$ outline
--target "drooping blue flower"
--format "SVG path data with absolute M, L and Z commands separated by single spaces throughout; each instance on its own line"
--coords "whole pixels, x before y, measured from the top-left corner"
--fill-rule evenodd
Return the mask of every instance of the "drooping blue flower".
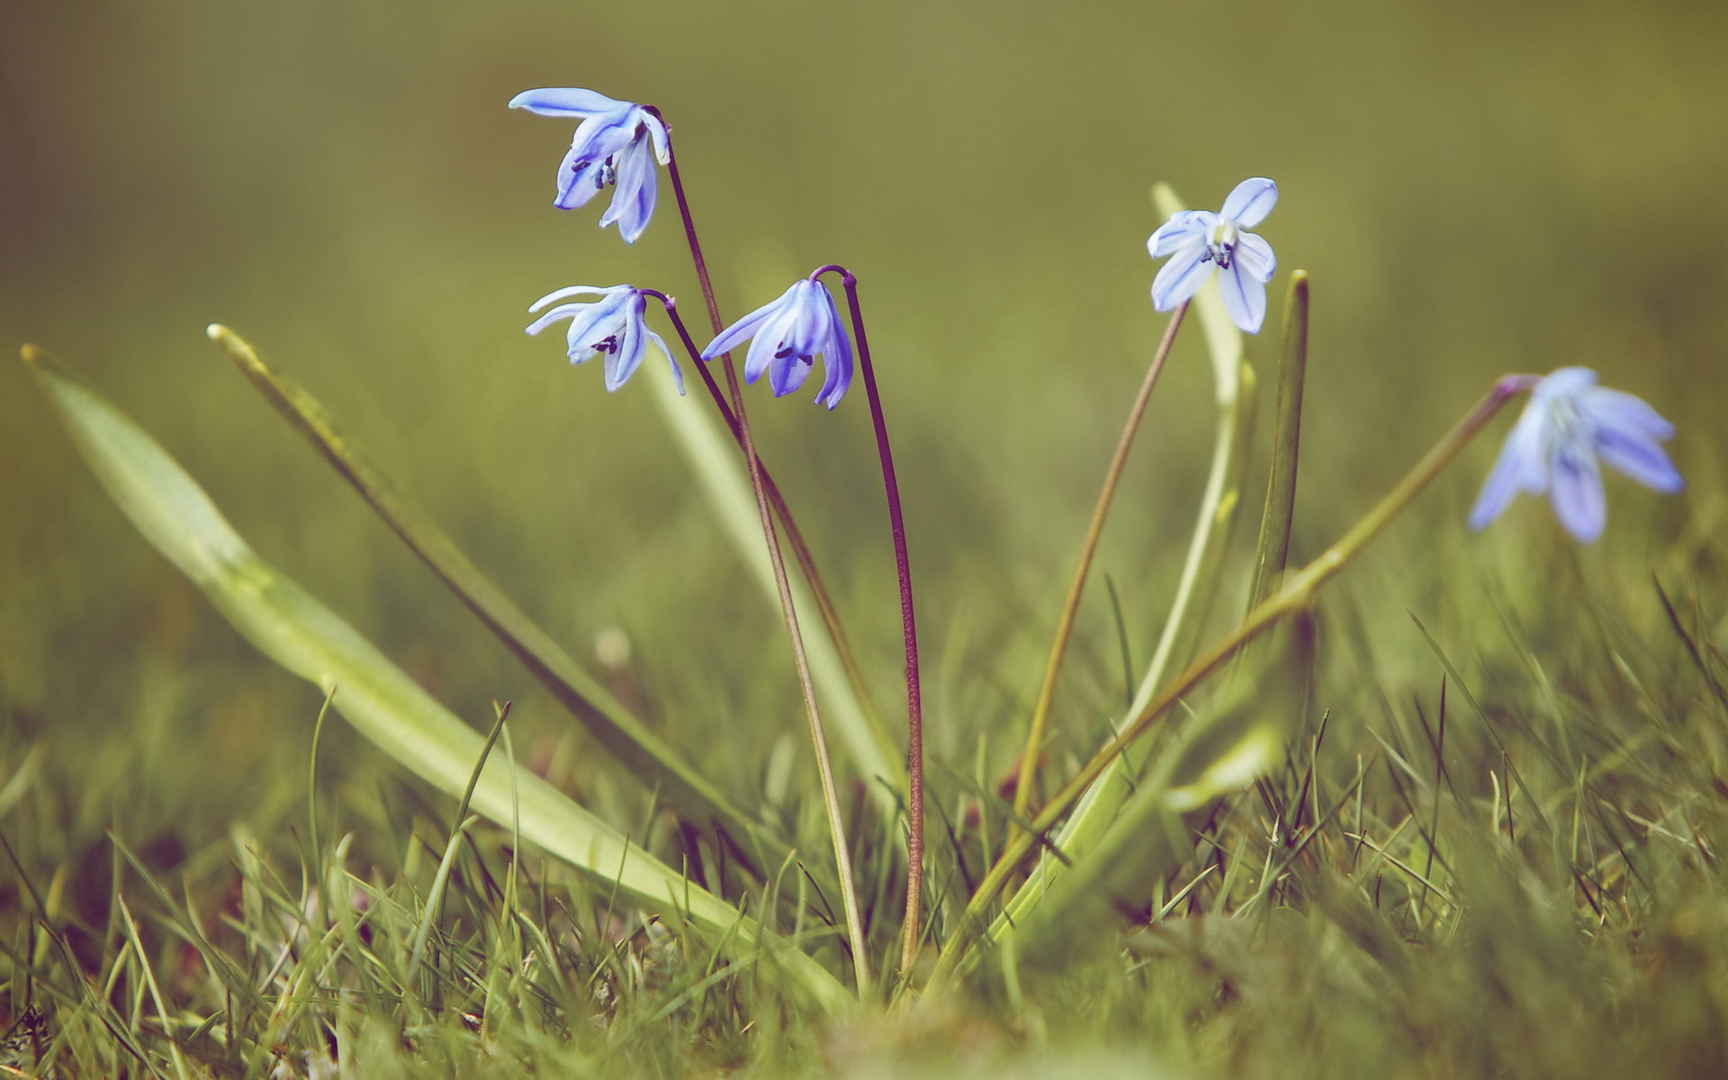
M 684 393 L 682 373 L 664 340 L 645 325 L 646 297 L 633 286 L 621 285 L 605 288 L 574 286 L 560 289 L 539 299 L 529 310 L 535 312 L 567 296 L 592 295 L 596 300 L 561 304 L 544 313 L 526 328 L 527 333 L 534 336 L 558 320 L 570 319 L 566 337 L 569 361 L 580 364 L 596 353 L 605 355 L 605 384 L 608 392 L 619 389 L 637 370 L 650 343 L 667 357 L 679 395 Z
M 1580 542 L 1596 540 L 1605 526 L 1606 507 L 1598 459 L 1646 486 L 1662 493 L 1679 492 L 1683 479 L 1659 444 L 1673 435 L 1673 426 L 1642 400 L 1630 394 L 1597 386 L 1596 372 L 1582 366 L 1557 369 L 1537 383 L 1524 410 L 1512 430 L 1469 516 L 1469 527 L 1479 530 L 1498 517 L 1519 491 L 1548 495 L 1561 524 Z
M 853 372 L 852 344 L 840 318 L 833 297 L 823 283 L 813 277 L 799 280 L 774 301 L 746 315 L 720 333 L 701 353 L 702 360 L 712 360 L 747 339 L 754 338 L 745 360 L 744 376 L 747 383 L 753 383 L 766 371 L 776 397 L 794 392 L 806 381 L 817 355 L 825 357 L 826 378 L 815 401 L 831 410 L 838 405 L 850 385 Z
M 538 115 L 580 119 L 572 144 L 558 168 L 554 205 L 561 209 L 581 208 L 603 188 L 616 186 L 611 204 L 598 222 L 601 228 L 617 223 L 623 240 L 632 244 L 642 234 L 652 215 L 657 197 L 656 163 L 668 164 L 670 151 L 667 131 L 661 119 L 638 104 L 613 100 L 591 90 L 572 88 L 542 88 L 524 91 L 510 100 L 509 108 L 521 108 Z
M 1265 287 L 1277 265 L 1272 247 L 1259 235 L 1246 231 L 1263 221 L 1278 200 L 1277 185 L 1268 178 L 1249 178 L 1236 186 L 1217 213 L 1193 210 L 1176 213 L 1148 239 L 1148 249 L 1153 258 L 1171 257 L 1155 278 L 1151 293 L 1156 311 L 1168 311 L 1189 300 L 1215 271 L 1220 274 L 1220 295 L 1236 326 L 1248 333 L 1258 333 L 1266 311 Z

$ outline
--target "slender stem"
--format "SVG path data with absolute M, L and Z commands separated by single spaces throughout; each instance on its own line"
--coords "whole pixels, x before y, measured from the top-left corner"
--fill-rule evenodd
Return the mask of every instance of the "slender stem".
M 847 637 L 837 608 L 819 572 L 810 549 L 777 485 L 762 465 L 762 473 L 770 504 L 784 531 L 848 679 L 865 713 L 874 718 L 875 710 L 862 669 Z M 667 167 L 692 261 L 713 332 L 718 335 L 724 325 L 680 173 L 675 149 L 669 134 Z M 741 451 L 745 446 L 740 426 L 718 384 L 702 362 L 693 358 L 693 363 Z M 729 378 L 735 378 L 732 372 L 734 362 L 728 352 L 723 359 Z M 665 123 L 664 117 L 656 106 L 644 107 Z M 664 304 L 666 297 L 650 290 L 643 291 L 660 297 Z
M 1066 812 L 1073 801 L 1135 740 L 1178 701 L 1248 643 L 1285 616 L 1309 606 L 1316 591 L 1345 566 L 1407 506 L 1433 478 L 1511 398 L 1535 385 L 1535 375 L 1504 376 L 1398 483 L 1379 503 L 1326 551 L 1286 580 L 1279 590 L 1249 612 L 1243 623 L 1199 658 L 1096 753 L 1076 775 L 1056 793 L 1032 821 L 1036 834 L 1042 835 Z M 1019 861 L 1032 846 L 1033 834 L 1022 832 L 1011 838 L 972 896 L 960 921 L 964 932 L 953 939 L 939 960 L 931 983 L 954 975 L 982 921 L 982 912 L 1005 883 Z
M 1035 773 L 1059 673 L 1084 589 L 1108 513 L 1151 394 L 1164 367 L 1189 304 L 1185 301 L 1173 311 L 1133 402 L 1109 464 L 1088 527 L 1051 648 L 1021 757 L 1013 804 L 1016 817 L 1024 817 L 1029 806 Z M 1022 832 L 1017 828 L 1010 829 L 1010 837 Z
M 919 946 L 925 845 L 923 755 L 923 727 L 920 666 L 913 592 L 902 504 L 887 426 L 872 362 L 855 276 L 842 267 L 830 265 L 813 272 L 812 279 L 831 270 L 841 275 L 871 414 L 890 524 L 898 582 L 904 650 L 907 707 L 908 851 L 907 893 L 901 940 L 901 973 L 910 972 Z
M 741 390 L 734 368 L 729 362 L 725 368 L 736 428 L 748 465 L 780 605 L 790 642 L 820 777 L 860 996 L 868 994 L 871 982 L 860 908 L 856 895 L 848 843 L 827 744 L 784 561 L 767 500 L 765 473 L 753 445 Z M 693 363 L 711 381 L 673 300 L 654 290 L 640 290 L 659 299 Z

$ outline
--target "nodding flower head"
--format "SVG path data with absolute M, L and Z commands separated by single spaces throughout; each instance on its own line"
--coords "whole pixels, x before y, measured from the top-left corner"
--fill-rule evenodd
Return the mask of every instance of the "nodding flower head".
M 1220 273 L 1220 294 L 1235 324 L 1245 332 L 1257 333 L 1262 325 L 1266 309 L 1265 286 L 1275 272 L 1276 262 L 1272 247 L 1257 234 L 1245 231 L 1261 223 L 1278 200 L 1277 184 L 1266 178 L 1249 178 L 1236 186 L 1217 213 L 1193 210 L 1176 213 L 1149 238 L 1148 249 L 1153 258 L 1171 257 L 1155 278 L 1151 293 L 1156 310 L 1167 311 L 1190 299 L 1214 272 Z
M 667 130 L 660 118 L 641 105 L 613 100 L 591 90 L 572 88 L 543 88 L 524 91 L 510 101 L 509 108 L 521 108 L 538 115 L 580 119 L 571 146 L 558 167 L 554 205 L 563 210 L 581 207 L 607 186 L 616 187 L 610 206 L 598 221 L 601 228 L 616 223 L 623 240 L 632 244 L 642 234 L 653 214 L 657 192 L 656 163 L 667 164 L 670 152 Z
M 610 393 L 625 384 L 640 365 L 649 342 L 668 358 L 677 392 L 684 394 L 682 373 L 662 337 L 645 326 L 646 296 L 633 286 L 619 285 L 608 288 L 573 286 L 558 290 L 537 300 L 529 311 L 538 312 L 547 305 L 571 296 L 591 295 L 595 300 L 560 304 L 548 310 L 525 329 L 532 336 L 563 318 L 571 320 L 567 332 L 567 354 L 572 363 L 582 363 L 595 354 L 605 355 L 605 386 Z
M 846 393 L 853 375 L 853 347 L 828 290 L 815 276 L 799 280 L 774 301 L 741 318 L 718 335 L 701 353 L 702 360 L 710 360 L 753 338 L 744 366 L 745 381 L 752 384 L 766 371 L 776 397 L 794 392 L 806 381 L 817 355 L 824 356 L 826 379 L 815 401 L 832 410 Z
M 1513 428 L 1471 512 L 1468 525 L 1479 530 L 1498 517 L 1519 491 L 1548 495 L 1560 523 L 1579 541 L 1592 542 L 1602 533 L 1606 517 L 1605 497 L 1598 459 L 1649 488 L 1668 494 L 1681 490 L 1684 481 L 1659 444 L 1673 435 L 1673 426 L 1640 398 L 1596 385 L 1596 372 L 1579 366 L 1555 370 L 1536 384 L 1526 407 Z

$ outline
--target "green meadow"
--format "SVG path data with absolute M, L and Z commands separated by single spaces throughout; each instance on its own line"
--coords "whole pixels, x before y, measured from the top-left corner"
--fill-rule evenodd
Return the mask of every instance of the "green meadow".
M 1559 15 L 1500 4 L 829 4 L 125 4 L 83 0 L 0 10 L 0 334 L 20 360 L 0 366 L 0 1076 L 653 1076 L 1684 1077 L 1728 1071 L 1728 483 L 1723 454 L 1725 17 L 1701 5 L 1575 5 Z M 922 659 L 926 873 L 914 949 L 901 954 L 909 829 L 901 607 L 869 404 L 860 385 L 832 412 L 759 383 L 743 388 L 754 444 L 793 513 L 844 635 L 838 642 L 787 551 L 850 871 L 843 874 L 748 471 L 658 308 L 690 394 L 674 396 L 661 356 L 612 394 L 596 360 L 566 363 L 562 326 L 527 337 L 533 300 L 566 286 L 631 284 L 675 296 L 699 347 L 712 337 L 668 179 L 637 243 L 595 226 L 609 196 L 559 211 L 551 180 L 576 123 L 506 109 L 528 87 L 584 87 L 663 111 L 725 321 L 828 262 L 856 273 L 902 493 Z M 1443 440 L 1501 376 L 1583 365 L 1665 416 L 1684 492 L 1660 495 L 1608 470 L 1603 537 L 1580 544 L 1532 494 L 1477 532 L 1465 520 L 1525 402 L 1512 399 L 1470 439 Z M 1215 209 L 1240 179 L 1275 177 L 1280 201 L 1256 230 L 1278 253 L 1263 331 L 1239 334 L 1210 290 L 1193 303 L 1135 430 L 1030 758 L 1028 732 L 1100 485 L 1170 316 L 1153 310 L 1147 239 L 1176 206 Z M 1416 468 L 1422 481 L 1371 530 L 1352 532 Z M 1096 756 L 1119 730 L 1136 734 L 1119 758 Z

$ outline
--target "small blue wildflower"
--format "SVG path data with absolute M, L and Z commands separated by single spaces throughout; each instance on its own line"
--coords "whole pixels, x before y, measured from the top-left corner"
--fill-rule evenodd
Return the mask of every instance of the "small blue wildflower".
M 668 164 L 670 152 L 667 129 L 659 118 L 640 105 L 613 100 L 591 90 L 572 88 L 542 88 L 523 91 L 511 100 L 508 107 L 525 109 L 537 115 L 575 118 L 581 121 L 557 173 L 555 206 L 563 210 L 581 207 L 606 186 L 617 186 L 611 204 L 598 223 L 603 228 L 617 222 L 622 239 L 633 244 L 647 226 L 655 206 L 657 191 L 656 163 Z
M 567 335 L 567 353 L 571 362 L 580 364 L 596 353 L 605 355 L 605 385 L 608 392 L 618 390 L 639 368 L 649 342 L 668 358 L 679 395 L 684 393 L 682 373 L 662 337 L 645 326 L 646 297 L 638 290 L 626 284 L 605 288 L 573 286 L 558 290 L 537 300 L 529 311 L 538 312 L 549 304 L 570 296 L 593 295 L 596 300 L 561 304 L 544 313 L 525 329 L 528 334 L 535 335 L 560 319 L 570 319 Z
M 1580 542 L 1597 540 L 1606 522 L 1605 498 L 1597 458 L 1647 487 L 1666 494 L 1681 491 L 1684 481 L 1659 444 L 1674 434 L 1673 426 L 1642 400 L 1630 394 L 1597 386 L 1596 372 L 1584 367 L 1565 367 L 1542 378 L 1532 390 L 1530 400 L 1510 434 L 1469 516 L 1469 527 L 1479 530 L 1498 517 L 1519 491 L 1548 495 L 1561 524 Z
M 850 385 L 853 372 L 852 345 L 828 289 L 814 277 L 799 280 L 777 299 L 745 316 L 720 333 L 701 353 L 702 360 L 712 360 L 749 338 L 754 338 L 744 365 L 745 381 L 753 384 L 766 370 L 776 398 L 794 392 L 804 383 L 818 354 L 825 357 L 826 379 L 815 401 L 831 410 L 838 405 Z
M 1261 223 L 1278 200 L 1277 184 L 1266 178 L 1249 178 L 1236 186 L 1217 213 L 1190 210 L 1176 213 L 1149 238 L 1148 249 L 1153 258 L 1172 256 L 1156 277 L 1151 292 L 1156 311 L 1169 311 L 1192 297 L 1214 270 L 1221 272 L 1220 293 L 1227 310 L 1241 331 L 1258 333 L 1266 310 L 1265 286 L 1274 274 L 1276 262 L 1272 247 L 1260 236 L 1245 230 Z

